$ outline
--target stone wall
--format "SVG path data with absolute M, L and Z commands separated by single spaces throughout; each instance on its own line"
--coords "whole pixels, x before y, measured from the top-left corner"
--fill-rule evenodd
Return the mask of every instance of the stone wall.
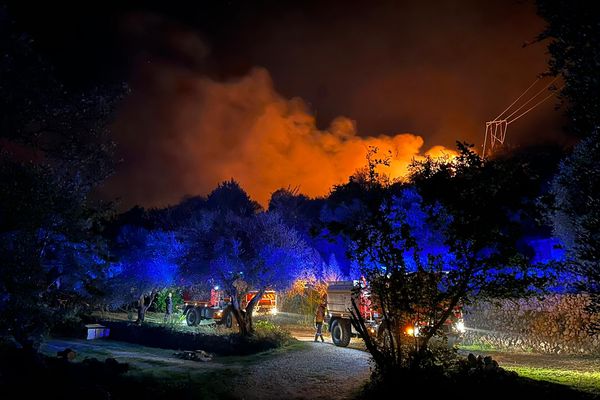
M 504 301 L 497 305 L 489 303 L 482 303 L 465 309 L 465 324 L 467 330 L 462 341 L 464 345 L 480 345 L 484 347 L 489 347 L 522 351 L 531 351 L 549 353 L 557 353 L 600 354 L 600 335 L 590 336 L 586 331 L 586 327 L 592 319 L 591 315 L 585 311 L 585 307 L 588 302 L 587 296 L 580 294 L 549 295 L 542 300 L 533 299 L 516 301 Z

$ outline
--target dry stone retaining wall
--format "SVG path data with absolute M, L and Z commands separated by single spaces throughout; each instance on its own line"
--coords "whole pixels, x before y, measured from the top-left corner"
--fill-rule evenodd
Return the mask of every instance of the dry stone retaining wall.
M 593 317 L 584 310 L 588 302 L 588 296 L 581 294 L 557 294 L 546 297 L 542 300 L 534 299 L 514 301 L 504 301 L 497 305 L 486 303 L 477 304 L 466 309 L 464 317 L 467 330 L 462 340 L 463 344 L 523 351 L 531 351 L 549 353 L 557 353 L 600 354 L 600 335 L 590 336 L 585 329 Z

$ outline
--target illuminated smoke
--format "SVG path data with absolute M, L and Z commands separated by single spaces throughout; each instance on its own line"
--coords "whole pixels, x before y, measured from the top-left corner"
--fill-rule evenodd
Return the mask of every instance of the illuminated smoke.
M 345 117 L 336 117 L 325 130 L 317 129 L 314 116 L 300 98 L 286 99 L 276 92 L 268 71 L 257 67 L 240 79 L 224 82 L 219 82 L 167 63 L 156 63 L 144 67 L 142 83 L 133 83 L 134 91 L 121 112 L 115 128 L 120 148 L 127 157 L 107 189 L 110 194 L 128 193 L 123 200 L 124 205 L 162 206 L 177 203 L 184 195 L 205 195 L 221 181 L 233 178 L 255 199 L 265 206 L 273 190 L 283 187 L 297 187 L 301 193 L 311 196 L 326 195 L 332 186 L 343 182 L 366 163 L 365 155 L 369 146 L 377 146 L 382 154 L 391 151 L 392 161 L 389 172 L 394 177 L 402 176 L 412 159 L 422 154 L 424 142 L 421 137 L 408 133 L 373 136 L 358 136 L 355 121 Z M 440 146 L 434 146 L 427 153 L 434 156 L 453 152 Z

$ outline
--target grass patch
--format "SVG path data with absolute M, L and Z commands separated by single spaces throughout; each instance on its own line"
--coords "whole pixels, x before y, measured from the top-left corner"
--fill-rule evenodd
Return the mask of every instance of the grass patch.
M 478 343 L 477 344 L 463 345 L 464 344 L 458 345 L 458 349 L 461 350 L 468 351 L 485 352 L 492 351 L 496 351 L 500 350 L 490 344 Z
M 142 362 L 147 365 L 149 366 L 160 367 L 168 367 L 172 365 L 171 363 L 165 361 L 154 359 L 143 359 Z
M 577 390 L 600 396 L 600 372 L 590 372 L 569 370 L 546 368 L 518 367 L 504 367 L 508 370 L 517 372 L 520 376 L 540 381 L 545 381 L 565 385 Z

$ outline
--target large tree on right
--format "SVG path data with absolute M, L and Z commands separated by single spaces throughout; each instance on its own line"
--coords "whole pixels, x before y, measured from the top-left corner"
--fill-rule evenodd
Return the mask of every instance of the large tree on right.
M 555 75 L 561 75 L 565 82 L 564 87 L 561 91 L 561 98 L 567 102 L 567 114 L 569 118 L 569 131 L 581 137 L 585 137 L 598 127 L 600 120 L 600 66 L 600 15 L 593 7 L 594 2 L 582 0 L 565 1 L 561 0 L 536 0 L 538 14 L 547 21 L 547 25 L 543 32 L 539 35 L 538 40 L 548 42 L 548 51 L 550 55 L 549 65 L 551 73 Z
M 552 183 L 551 192 L 555 197 L 554 207 L 550 212 L 550 217 L 556 234 L 564 243 L 570 266 L 584 279 L 579 282 L 579 287 L 589 294 L 591 300 L 589 311 L 600 315 L 600 165 L 598 161 L 600 157 L 600 132 L 596 131 L 591 135 L 580 142 L 575 148 L 572 154 L 561 162 L 560 168 Z M 592 332 L 600 332 L 600 323 L 597 321 L 590 326 Z
M 591 300 L 589 311 L 600 315 L 600 262 L 598 258 L 600 247 L 599 241 L 600 237 L 600 168 L 597 162 L 600 152 L 600 66 L 600 15 L 592 9 L 593 2 L 583 1 L 537 0 L 538 14 L 547 21 L 547 27 L 539 36 L 539 40 L 548 40 L 549 63 L 551 72 L 556 75 L 561 75 L 565 83 L 561 93 L 562 98 L 566 100 L 570 131 L 583 139 L 575 147 L 571 155 L 564 159 L 550 189 L 556 202 L 550 207 L 549 213 L 555 233 L 564 242 L 569 264 L 582 279 L 578 284 L 583 291 L 589 293 Z M 592 333 L 600 331 L 600 323 L 595 323 L 590 327 Z

